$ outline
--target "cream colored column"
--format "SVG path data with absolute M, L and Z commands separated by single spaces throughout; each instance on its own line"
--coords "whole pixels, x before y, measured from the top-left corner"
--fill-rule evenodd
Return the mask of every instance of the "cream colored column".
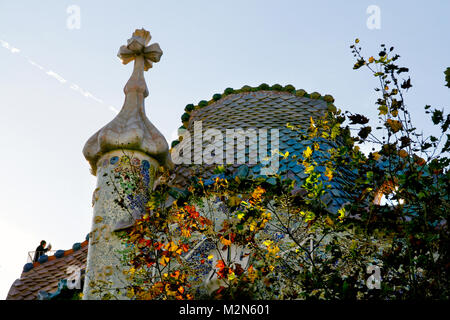
M 113 298 L 126 299 L 126 287 L 129 283 L 124 272 L 127 268 L 123 264 L 121 252 L 127 249 L 121 240 L 113 230 L 122 221 L 127 221 L 132 224 L 135 210 L 139 211 L 140 207 L 145 205 L 146 195 L 130 189 L 137 186 L 140 182 L 147 186 L 152 186 L 155 178 L 155 172 L 159 166 L 158 162 L 142 152 L 127 150 L 117 150 L 105 154 L 99 159 L 97 172 L 98 180 L 93 196 L 94 211 L 87 258 L 87 269 L 84 288 L 84 299 L 98 299 Z
M 126 288 L 129 284 L 124 272 L 128 269 L 122 260 L 122 252 L 127 248 L 114 231 L 118 225 L 131 225 L 137 217 L 144 214 L 147 191 L 153 184 L 160 165 L 170 169 L 173 165 L 170 158 L 168 144 L 164 137 L 145 115 L 144 100 L 148 93 L 143 72 L 152 67 L 152 62 L 158 62 L 162 54 L 158 44 L 147 45 L 151 38 L 149 31 L 142 29 L 135 31 L 126 46 L 121 47 L 118 55 L 125 64 L 131 61 L 135 61 L 133 72 L 124 89 L 125 101 L 120 113 L 110 122 L 91 137 L 84 146 L 83 153 L 90 164 L 92 173 L 97 176 L 97 186 L 93 195 L 93 217 L 88 250 L 86 273 L 83 292 L 83 299 L 127 299 Z M 133 188 L 137 181 L 141 187 Z

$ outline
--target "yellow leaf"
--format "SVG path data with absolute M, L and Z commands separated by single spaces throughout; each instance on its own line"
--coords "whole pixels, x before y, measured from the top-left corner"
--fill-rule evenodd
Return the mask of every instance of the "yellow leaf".
M 147 202 L 147 207 L 151 210 L 155 209 L 156 206 L 154 201 L 151 200 Z
M 165 256 L 161 257 L 160 262 L 160 263 L 162 266 L 166 266 L 167 264 L 170 260 L 168 257 Z
M 368 61 L 370 62 L 368 63 L 373 63 L 375 60 L 373 56 L 369 57 Z
M 379 112 L 380 110 L 379 115 L 386 115 L 388 112 L 387 106 L 385 105 L 380 105 L 382 106 L 378 107 Z
M 344 219 L 345 215 L 345 209 L 343 206 L 342 208 L 338 210 L 338 215 L 339 213 L 338 219 L 340 219 L 342 221 Z
M 314 167 L 313 165 L 309 165 L 305 167 L 305 171 L 303 171 L 307 174 L 309 174 L 313 172 L 314 171 Z
M 314 150 L 316 151 L 319 150 L 320 147 L 318 143 L 316 141 L 313 146 L 314 146 Z
M 310 147 L 308 146 L 306 150 L 304 150 L 303 155 L 304 159 L 308 159 L 312 154 L 312 151 Z
M 178 248 L 178 246 L 173 242 L 170 243 L 169 251 L 173 252 L 177 250 Z
M 315 216 L 315 214 L 313 212 L 309 211 L 307 211 L 306 214 L 305 218 L 305 222 L 308 222 L 314 220 Z
M 272 242 L 271 240 L 267 240 L 263 242 L 264 245 L 268 247 L 269 246 L 273 243 Z
M 128 289 L 127 292 L 126 296 L 129 298 L 132 298 L 134 295 L 134 289 L 132 288 L 130 289 Z

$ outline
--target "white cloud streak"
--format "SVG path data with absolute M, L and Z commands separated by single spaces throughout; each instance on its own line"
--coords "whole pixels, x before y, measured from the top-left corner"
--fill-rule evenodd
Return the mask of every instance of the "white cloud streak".
M 60 75 L 52 70 L 48 70 L 39 64 L 23 54 L 19 54 L 23 57 L 32 65 L 40 70 L 44 72 L 49 76 L 57 80 L 61 83 L 64 84 L 68 83 L 68 81 Z M 89 99 L 91 99 L 101 104 L 106 106 L 103 100 L 93 95 L 93 94 L 72 82 L 69 88 Z M 14 54 L 22 52 L 21 50 L 13 46 L 9 43 L 1 39 L 0 40 L 0 45 L 9 51 Z M 111 105 L 108 105 L 108 109 L 117 115 L 120 111 L 115 107 Z
M 100 99 L 94 96 L 94 95 L 78 86 L 77 84 L 73 83 L 72 83 L 70 87 L 70 89 L 74 90 L 74 91 L 78 92 L 82 95 L 88 98 L 90 98 L 98 102 L 99 103 L 103 104 L 104 103 L 103 100 Z
M 12 46 L 7 42 L 3 40 L 0 39 L 0 42 L 2 46 L 3 47 L 10 51 L 10 52 L 14 54 L 15 53 L 19 53 L 20 51 L 21 50 Z
M 49 71 L 45 73 L 54 78 L 60 82 L 62 83 L 66 83 L 68 81 L 66 80 L 56 73 L 50 70 Z
M 36 67 L 41 70 L 44 70 L 44 67 L 43 67 L 30 59 L 28 59 L 28 62 L 32 65 Z

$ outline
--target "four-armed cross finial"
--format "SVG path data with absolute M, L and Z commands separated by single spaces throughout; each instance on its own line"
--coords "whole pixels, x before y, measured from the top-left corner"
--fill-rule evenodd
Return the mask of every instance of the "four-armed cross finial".
M 160 59 L 163 53 L 158 43 L 147 46 L 151 39 L 150 32 L 143 29 L 136 29 L 131 38 L 127 40 L 127 45 L 121 46 L 118 53 L 118 57 L 121 59 L 123 64 L 127 64 L 131 61 L 135 60 L 133 72 L 124 89 L 125 94 L 136 92 L 143 93 L 144 97 L 148 96 L 148 91 L 143 73 L 152 67 L 152 62 L 159 62 Z
M 164 137 L 159 131 L 149 120 L 145 114 L 144 98 L 149 94 L 144 76 L 144 72 L 151 68 L 153 62 L 158 62 L 163 53 L 157 43 L 147 46 L 151 39 L 150 32 L 143 29 L 137 29 L 129 40 L 126 45 L 120 47 L 118 55 L 125 65 L 134 60 L 134 68 L 131 76 L 124 87 L 125 99 L 122 109 L 115 118 L 96 133 L 87 141 L 83 150 L 84 155 L 91 165 L 92 173 L 96 176 L 98 160 L 113 150 L 136 150 L 142 152 L 158 161 L 160 165 L 168 167 L 172 166 L 167 142 Z
M 142 56 L 144 59 L 144 72 L 153 67 L 152 66 L 152 62 L 159 62 L 161 57 L 163 53 L 158 43 L 155 43 L 149 46 L 147 46 L 151 39 L 150 32 L 143 29 L 138 29 L 133 33 L 132 38 L 128 39 L 127 44 L 120 47 L 118 54 L 118 56 L 122 61 L 122 63 L 126 65 L 131 61 L 135 60 L 138 56 Z

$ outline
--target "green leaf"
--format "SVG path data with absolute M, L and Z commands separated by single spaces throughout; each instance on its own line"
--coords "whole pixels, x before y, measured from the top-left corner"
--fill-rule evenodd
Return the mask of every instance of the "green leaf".
M 379 115 L 386 115 L 388 113 L 388 109 L 386 105 L 382 105 L 378 108 L 379 112 L 380 110 Z
M 332 139 L 336 139 L 336 138 L 340 131 L 340 126 L 339 124 L 335 124 L 332 129 L 331 136 Z

